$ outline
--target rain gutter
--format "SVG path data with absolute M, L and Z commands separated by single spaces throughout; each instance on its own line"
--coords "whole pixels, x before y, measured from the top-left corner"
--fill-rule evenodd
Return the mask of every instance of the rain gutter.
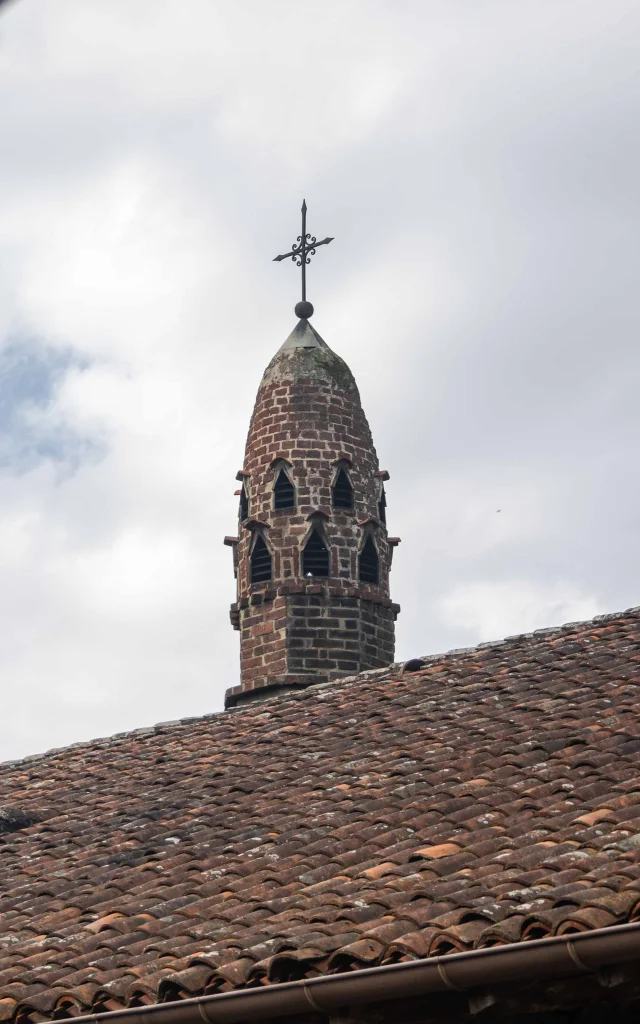
M 593 974 L 603 967 L 640 959 L 640 926 L 640 922 L 567 935 L 497 946 L 431 958 L 297 981 L 109 1012 L 75 1017 L 74 1024 L 116 1024 L 236 1024 L 245 1021 L 318 1013 L 333 1017 L 342 1008 L 446 992 L 462 993 L 525 980 L 529 983 L 533 981 Z

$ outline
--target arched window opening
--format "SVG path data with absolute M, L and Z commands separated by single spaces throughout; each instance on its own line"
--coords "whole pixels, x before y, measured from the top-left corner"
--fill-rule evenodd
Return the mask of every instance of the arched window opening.
M 243 521 L 248 518 L 249 510 L 248 498 L 245 486 L 243 483 L 240 493 L 239 506 L 239 517 L 241 521 Z
M 332 501 L 333 507 L 348 509 L 353 509 L 353 488 L 345 470 L 342 467 L 338 472 L 332 490 Z
M 382 486 L 380 497 L 378 504 L 378 517 L 380 522 L 384 525 L 386 525 L 386 495 L 384 486 Z
M 377 550 L 371 536 L 368 536 L 359 555 L 359 578 L 361 582 L 379 584 L 379 559 Z
M 327 548 L 318 531 L 314 528 L 303 550 L 302 562 L 303 576 L 329 577 L 330 556 Z
M 279 472 L 274 485 L 274 510 L 296 508 L 296 495 L 295 488 L 285 472 L 282 468 Z
M 272 557 L 262 536 L 258 535 L 250 557 L 251 584 L 271 580 L 272 576 Z

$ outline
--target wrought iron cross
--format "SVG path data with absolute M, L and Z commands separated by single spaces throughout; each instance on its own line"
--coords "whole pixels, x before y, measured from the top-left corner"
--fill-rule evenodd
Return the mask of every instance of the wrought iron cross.
M 304 200 L 301 208 L 302 218 L 302 233 L 297 238 L 290 251 L 275 257 L 274 261 L 278 262 L 290 258 L 301 268 L 302 288 L 302 301 L 296 305 L 295 310 L 297 315 L 305 319 L 312 315 L 313 307 L 306 299 L 306 266 L 310 261 L 311 256 L 315 254 L 316 248 L 332 241 L 333 237 L 328 237 L 320 241 L 306 232 L 306 214 L 307 210 L 306 201 Z

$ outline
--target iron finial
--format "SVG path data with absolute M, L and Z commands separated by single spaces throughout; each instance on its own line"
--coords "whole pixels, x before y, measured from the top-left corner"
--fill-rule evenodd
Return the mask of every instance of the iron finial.
M 315 254 L 316 248 L 332 241 L 333 237 L 328 237 L 318 242 L 315 237 L 306 232 L 306 220 L 307 206 L 304 198 L 301 209 L 302 219 L 302 230 L 289 252 L 276 256 L 273 261 L 277 262 L 290 258 L 301 268 L 302 290 L 302 300 L 296 304 L 294 312 L 300 319 L 307 319 L 312 316 L 314 309 L 311 303 L 306 300 L 306 266 L 310 261 L 311 256 Z

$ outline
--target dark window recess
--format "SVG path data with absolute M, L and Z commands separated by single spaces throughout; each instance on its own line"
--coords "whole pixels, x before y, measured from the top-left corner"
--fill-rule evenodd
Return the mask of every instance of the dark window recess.
M 296 496 L 295 489 L 284 470 L 280 470 L 277 477 L 274 488 L 274 509 L 287 509 L 296 507 Z
M 239 506 L 239 515 L 241 522 L 248 518 L 249 510 L 247 493 L 244 484 L 243 484 L 240 495 Z
M 338 473 L 332 489 L 332 501 L 333 507 L 348 509 L 353 509 L 353 489 L 348 476 L 344 469 L 340 469 Z
M 311 534 L 303 551 L 302 562 L 304 576 L 329 577 L 330 559 L 329 552 L 317 530 L 314 530 Z
M 261 582 L 271 580 L 272 576 L 272 557 L 262 536 L 258 536 L 251 555 L 251 583 Z
M 379 581 L 379 560 L 376 548 L 371 536 L 368 536 L 362 549 L 359 555 L 359 578 L 361 582 L 377 584 Z
M 381 523 L 386 525 L 386 507 L 387 503 L 385 490 L 383 485 L 378 505 L 378 517 Z

